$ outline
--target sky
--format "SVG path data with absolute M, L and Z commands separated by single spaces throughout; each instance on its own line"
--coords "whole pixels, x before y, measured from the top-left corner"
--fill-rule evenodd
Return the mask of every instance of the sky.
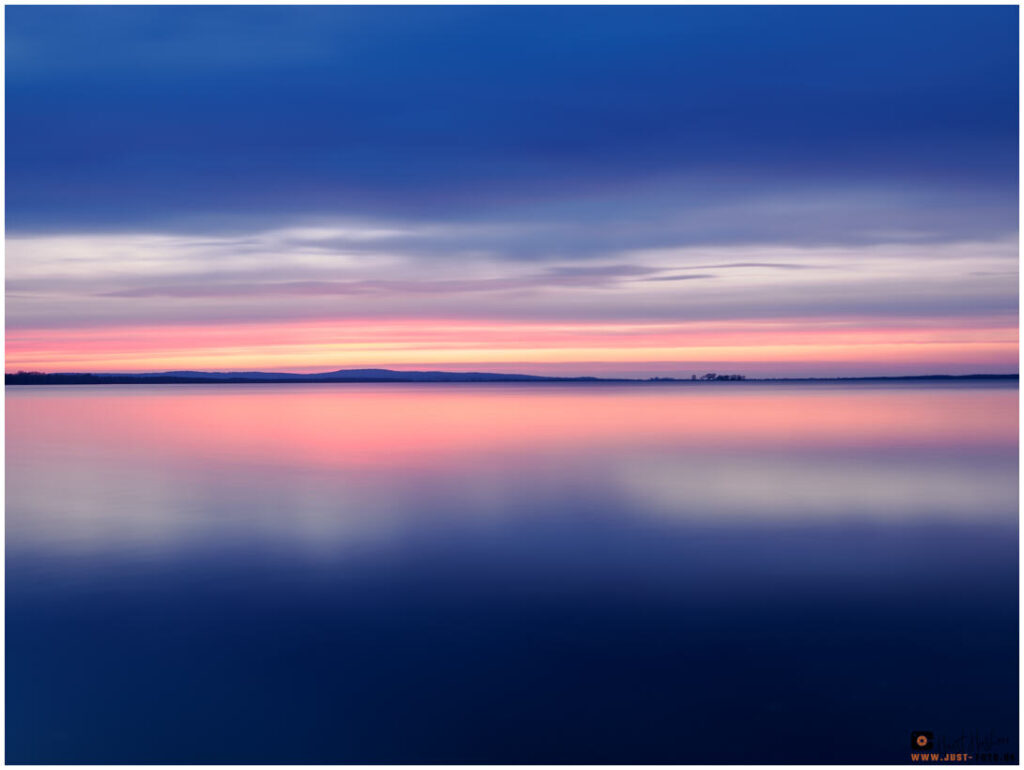
M 1018 155 L 1017 7 L 1013 6 L 456 7 L 314 6 L 9 6 L 6 10 L 6 371 L 325 370 L 362 367 L 628 376 L 684 376 L 711 371 L 763 376 L 886 375 L 1017 371 Z

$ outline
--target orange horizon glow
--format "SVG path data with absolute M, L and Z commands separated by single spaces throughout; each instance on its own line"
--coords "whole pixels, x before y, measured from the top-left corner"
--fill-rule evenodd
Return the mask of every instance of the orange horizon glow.
M 165 325 L 63 329 L 8 329 L 6 336 L 6 371 L 26 370 L 56 372 L 135 372 L 191 369 L 210 370 L 322 371 L 340 368 L 434 366 L 443 364 L 458 368 L 501 365 L 618 364 L 720 362 L 795 366 L 826 363 L 870 366 L 913 365 L 939 373 L 953 364 L 1016 371 L 1018 328 L 1008 322 L 974 326 L 948 319 L 902 324 L 880 324 L 859 318 L 845 321 L 805 319 L 672 323 L 558 323 L 434 320 L 373 320 L 327 320 L 241 324 Z

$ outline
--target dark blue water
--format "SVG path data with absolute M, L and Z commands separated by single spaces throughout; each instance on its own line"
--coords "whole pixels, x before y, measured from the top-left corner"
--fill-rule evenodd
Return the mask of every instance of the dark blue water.
M 12 763 L 908 763 L 911 731 L 928 729 L 947 748 L 957 739 L 999 755 L 1018 751 L 1016 388 L 785 388 L 780 386 L 625 388 L 454 386 L 297 386 L 28 387 L 7 392 L 7 760 Z

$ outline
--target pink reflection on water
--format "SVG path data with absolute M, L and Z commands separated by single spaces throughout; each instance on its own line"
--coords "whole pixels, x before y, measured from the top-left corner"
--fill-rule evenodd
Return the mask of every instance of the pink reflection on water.
M 752 453 L 777 447 L 793 451 L 838 448 L 861 450 L 942 447 L 1011 448 L 1017 441 L 1017 388 L 784 386 L 780 385 L 577 386 L 427 385 L 254 385 L 8 388 L 7 446 L 59 446 L 72 441 L 108 456 L 176 456 L 180 459 L 317 467 L 418 465 L 427 467 L 447 459 L 491 452 L 555 451 L 585 453 L 598 446 L 679 448 L 688 451 L 741 449 Z
M 721 527 L 733 523 L 862 519 L 891 522 L 920 516 L 964 521 L 1011 520 L 1016 511 L 1017 388 L 1002 386 L 855 386 L 722 383 L 630 386 L 580 385 L 352 384 L 11 387 L 7 399 L 8 542 L 19 548 L 171 554 L 193 545 L 258 541 L 280 547 L 290 543 L 329 557 L 368 542 L 396 542 L 449 520 L 468 527 L 532 517 L 577 517 L 584 533 L 588 516 L 613 516 L 627 527 L 642 519 L 667 526 L 699 519 Z

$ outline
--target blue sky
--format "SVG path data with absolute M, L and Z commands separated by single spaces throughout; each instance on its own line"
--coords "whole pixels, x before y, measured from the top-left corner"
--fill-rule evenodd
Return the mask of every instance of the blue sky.
M 969 318 L 964 324 L 999 326 L 1016 312 L 1017 163 L 1017 7 L 411 7 L 13 6 L 7 9 L 7 162 L 8 322 L 14 329 L 375 317 L 603 321 L 807 318 L 916 319 Z

